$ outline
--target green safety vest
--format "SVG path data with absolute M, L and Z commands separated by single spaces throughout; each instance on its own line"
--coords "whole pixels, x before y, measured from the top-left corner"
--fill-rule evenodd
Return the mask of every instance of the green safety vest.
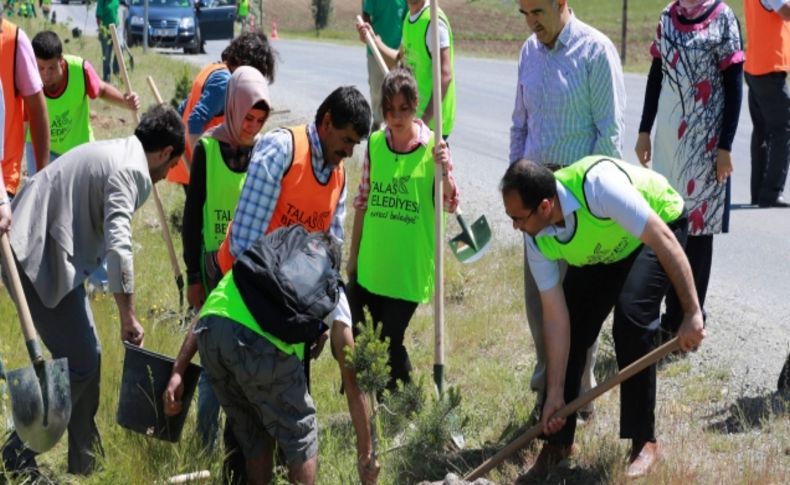
M 203 207 L 203 242 L 205 251 L 216 251 L 226 237 L 227 227 L 232 217 L 239 199 L 246 177 L 246 172 L 236 172 L 228 168 L 222 157 L 219 141 L 211 137 L 202 137 L 200 141 L 205 151 L 206 173 L 206 197 Z
M 240 17 L 244 17 L 248 16 L 249 10 L 249 0 L 241 0 L 239 1 L 238 14 Z
M 217 286 L 209 295 L 200 311 L 200 318 L 212 315 L 220 316 L 231 320 L 245 327 L 269 341 L 279 350 L 288 355 L 294 355 L 301 360 L 304 360 L 305 344 L 290 344 L 283 341 L 271 334 L 262 330 L 244 302 L 233 277 L 232 269 L 225 275 Z
M 428 146 L 420 146 L 408 154 L 396 154 L 389 148 L 384 131 L 378 131 L 370 136 L 368 147 L 370 164 L 370 190 L 358 257 L 358 280 L 363 287 L 375 294 L 421 303 L 428 302 L 434 290 L 434 215 L 433 190 L 435 170 L 432 152 L 434 145 L 433 136 Z
M 63 92 L 58 96 L 53 98 L 45 95 L 50 127 L 50 150 L 60 156 L 70 149 L 93 140 L 93 132 L 90 122 L 90 107 L 87 95 L 83 64 L 84 60 L 80 57 L 69 55 L 63 55 L 67 68 L 67 84 Z M 29 130 L 27 136 L 27 141 L 31 140 Z
M 432 58 L 426 42 L 426 35 L 430 22 L 430 8 L 425 8 L 416 21 L 412 22 L 409 15 L 404 19 L 402 41 L 405 62 L 412 71 L 416 80 L 418 88 L 418 98 L 419 104 L 416 115 L 421 118 L 427 106 L 433 90 Z M 455 81 L 454 76 L 442 101 L 442 133 L 445 137 L 450 135 L 454 125 L 456 104 L 455 87 Z M 454 62 L 453 32 L 445 15 L 439 8 L 438 15 L 447 27 L 450 41 L 449 51 L 451 66 Z M 433 118 L 428 126 L 432 129 L 436 129 Z
M 554 260 L 563 259 L 573 266 L 613 263 L 625 259 L 642 244 L 639 238 L 630 233 L 612 219 L 600 219 L 590 212 L 584 189 L 584 182 L 588 171 L 598 163 L 613 163 L 626 174 L 634 186 L 642 195 L 656 214 L 665 222 L 672 222 L 680 216 L 684 209 L 684 200 L 672 187 L 665 177 L 653 171 L 624 162 L 596 156 L 588 156 L 573 164 L 556 171 L 555 177 L 582 205 L 575 213 L 576 219 L 576 229 L 570 240 L 562 242 L 555 236 L 537 236 L 535 241 L 540 251 L 547 259 Z

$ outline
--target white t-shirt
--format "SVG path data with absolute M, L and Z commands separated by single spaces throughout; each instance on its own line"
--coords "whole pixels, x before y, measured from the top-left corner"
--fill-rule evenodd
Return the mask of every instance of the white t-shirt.
M 603 161 L 595 165 L 588 171 L 584 186 L 590 212 L 597 217 L 613 219 L 624 229 L 636 237 L 640 237 L 647 223 L 648 217 L 653 211 L 642 195 L 634 186 L 623 171 L 614 164 Z M 533 238 L 525 233 L 528 264 L 539 290 L 546 291 L 556 286 L 560 281 L 559 262 L 547 259 L 538 249 Z M 570 191 L 561 184 L 556 182 L 558 199 L 565 221 L 565 227 L 552 225 L 545 228 L 537 235 L 542 236 L 554 236 L 563 241 L 569 240 L 575 232 L 576 220 L 575 212 L 581 208 L 581 204 Z
M 344 289 L 341 288 L 339 300 L 337 305 L 331 314 L 327 317 L 326 322 L 330 327 L 334 321 L 338 321 L 349 327 L 353 326 L 351 315 L 350 308 Z
M 440 49 L 449 48 L 450 46 L 449 31 L 445 22 L 441 19 L 439 19 L 439 39 Z M 430 23 L 426 32 L 426 44 L 431 55 L 433 55 L 433 44 L 432 40 L 433 32 L 433 23 Z M 417 13 L 409 16 L 411 22 L 416 21 L 424 11 L 430 7 L 430 2 L 426 2 L 422 9 Z

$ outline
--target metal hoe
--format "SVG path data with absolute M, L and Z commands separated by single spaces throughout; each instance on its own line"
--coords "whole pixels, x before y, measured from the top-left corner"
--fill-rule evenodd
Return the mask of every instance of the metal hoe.
M 629 365 L 607 380 L 578 397 L 558 410 L 553 417 L 566 418 L 592 401 L 641 371 L 657 362 L 670 353 L 680 348 L 678 338 L 675 337 Z M 525 446 L 531 441 L 541 435 L 543 430 L 542 423 L 538 423 L 529 429 L 505 447 L 464 477 L 464 480 L 473 481 L 485 475 L 499 464 Z
M 38 453 L 42 453 L 52 448 L 59 440 L 67 428 L 71 413 L 71 398 L 67 358 L 45 361 L 13 257 L 7 234 L 3 234 L 0 238 L 0 248 L 5 269 L 9 277 L 13 299 L 16 305 L 26 345 L 32 364 L 31 366 L 7 372 L 5 374 L 11 400 L 12 414 L 16 432 L 27 447 Z

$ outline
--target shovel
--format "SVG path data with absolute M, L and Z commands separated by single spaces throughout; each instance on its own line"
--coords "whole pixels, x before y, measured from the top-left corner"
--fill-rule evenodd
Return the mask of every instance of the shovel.
M 641 371 L 659 361 L 670 353 L 679 349 L 678 337 L 675 337 L 629 365 L 607 380 L 578 397 L 558 410 L 553 417 L 566 418 L 610 390 Z M 543 433 L 542 423 L 537 423 L 505 447 L 463 478 L 467 481 L 473 481 L 483 476 L 507 458 L 525 446 Z
M 3 234 L 0 238 L 0 248 L 5 269 L 9 277 L 13 299 L 16 305 L 26 345 L 32 365 L 5 373 L 11 400 L 12 414 L 16 432 L 27 447 L 36 452 L 42 453 L 52 448 L 60 439 L 67 427 L 71 413 L 71 399 L 68 364 L 66 358 L 47 361 L 44 359 L 13 257 L 7 234 Z
M 470 263 L 476 261 L 482 257 L 491 247 L 492 233 L 489 225 L 484 215 L 480 216 L 470 227 L 463 217 L 460 208 L 456 208 L 456 215 L 457 221 L 463 231 L 449 241 L 449 245 L 456 258 L 462 263 Z
M 461 263 L 470 263 L 476 261 L 482 257 L 490 247 L 492 232 L 487 220 L 484 215 L 479 217 L 470 227 L 463 216 L 459 206 L 455 212 L 457 221 L 463 232 L 449 240 L 449 244 L 454 255 Z M 382 72 L 386 75 L 389 71 L 387 66 L 371 34 L 366 31 L 366 42 Z M 441 133 L 438 125 L 441 118 L 435 118 L 439 135 L 436 140 L 441 140 Z M 365 21 L 358 14 L 355 20 L 359 26 Z M 438 90 L 434 86 L 434 92 L 440 92 L 440 84 Z M 432 17 L 431 22 L 436 22 Z

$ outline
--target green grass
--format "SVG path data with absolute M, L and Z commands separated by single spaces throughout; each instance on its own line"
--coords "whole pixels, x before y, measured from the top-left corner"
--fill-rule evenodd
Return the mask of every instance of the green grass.
M 469 420 L 464 432 L 469 452 L 447 458 L 427 473 L 421 463 L 405 463 L 397 452 L 382 457 L 381 483 L 388 485 L 440 477 L 445 469 L 469 470 L 513 437 L 513 431 L 525 422 L 536 400 L 528 385 L 535 356 L 524 316 L 520 246 L 494 249 L 479 262 L 464 267 L 449 257 L 446 261 L 446 377 L 449 385 L 459 386 L 463 397 L 460 413 Z M 692 358 L 671 363 L 660 372 L 657 417 L 660 440 L 667 444 L 666 457 L 654 474 L 640 484 L 688 484 L 790 483 L 790 423 L 787 403 L 777 402 L 770 396 L 756 397 L 722 393 L 722 388 L 736 388 L 727 369 L 715 368 L 692 369 Z M 202 455 L 195 439 L 194 402 L 180 444 L 161 443 L 122 429 L 115 422 L 123 357 L 117 310 L 111 295 L 92 300 L 92 308 L 103 347 L 102 396 L 97 420 L 106 453 L 96 474 L 88 478 L 65 476 L 67 447 L 64 440 L 40 458 L 47 471 L 70 484 L 156 484 L 175 474 L 207 469 L 217 478 L 221 464 L 221 454 Z M 178 324 L 178 299 L 153 204 L 150 199 L 133 219 L 137 314 L 146 330 L 146 348 L 174 356 L 184 335 Z M 313 388 L 320 430 L 318 483 L 332 485 L 356 482 L 354 435 L 349 423 L 345 398 L 338 393 L 339 372 L 328 350 L 313 366 Z M 549 483 L 621 483 L 628 445 L 618 438 L 619 392 L 614 390 L 597 401 L 597 419 L 579 431 L 580 455 L 567 467 L 551 477 Z M 192 77 L 197 69 L 162 55 L 146 55 L 134 48 L 136 64 L 131 81 L 147 105 L 153 100 L 144 82 L 145 73 L 154 73 L 163 96 L 168 100 L 183 69 Z M 432 394 L 433 334 L 431 306 L 420 307 L 407 333 L 407 343 L 417 375 L 423 375 L 427 394 Z M 28 365 L 13 305 L 5 291 L 0 291 L 0 351 L 8 370 Z M 91 104 L 97 115 L 96 134 L 98 139 L 130 135 L 133 123 L 128 113 L 97 101 Z M 537 456 L 537 447 L 529 447 L 489 474 L 497 483 L 512 483 Z M 67 43 L 66 52 L 78 52 L 100 67 L 98 42 L 91 37 Z M 183 191 L 171 185 L 159 184 L 164 204 L 171 213 L 183 204 Z M 611 336 L 605 332 L 601 346 L 599 378 L 611 374 Z M 359 177 L 359 160 L 351 163 L 350 187 L 354 187 Z M 589 5 L 586 1 L 574 0 L 580 18 Z M 22 22 L 30 35 L 41 25 Z M 471 5 L 484 7 L 489 0 L 477 0 Z M 179 234 L 173 230 L 177 249 L 181 247 Z M 419 476 L 409 475 L 410 470 L 425 473 Z M 0 430 L 6 418 L 0 415 Z

